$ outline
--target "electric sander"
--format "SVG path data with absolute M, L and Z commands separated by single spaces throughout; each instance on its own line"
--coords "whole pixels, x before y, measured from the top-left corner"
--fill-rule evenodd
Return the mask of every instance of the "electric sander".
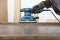
M 32 14 L 32 8 L 23 8 L 19 10 L 21 11 L 19 12 L 24 12 L 24 16 L 20 19 L 20 22 L 36 22 L 34 17 L 30 15 Z

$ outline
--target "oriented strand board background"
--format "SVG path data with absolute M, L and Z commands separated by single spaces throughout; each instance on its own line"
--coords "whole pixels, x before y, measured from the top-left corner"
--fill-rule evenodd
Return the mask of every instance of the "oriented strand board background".
M 15 4 L 14 8 L 15 6 L 14 10 L 14 14 L 15 12 L 14 17 L 15 17 L 14 20 L 17 24 L 18 23 L 20 18 L 20 10 L 21 0 L 13 0 L 15 1 L 14 5 Z
M 7 21 L 7 0 L 0 0 L 0 23 L 6 23 Z

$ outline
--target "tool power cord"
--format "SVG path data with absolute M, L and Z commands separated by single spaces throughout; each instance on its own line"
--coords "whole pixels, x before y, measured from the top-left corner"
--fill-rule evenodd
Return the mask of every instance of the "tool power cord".
M 59 23 L 60 23 L 60 21 L 50 9 L 49 8 L 50 11 Z

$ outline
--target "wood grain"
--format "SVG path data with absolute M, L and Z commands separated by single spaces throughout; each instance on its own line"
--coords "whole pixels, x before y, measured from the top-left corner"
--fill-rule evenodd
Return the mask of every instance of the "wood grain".
M 44 24 L 30 23 L 21 23 L 19 24 L 0 24 L 0 40 L 60 40 L 60 24 Z M 48 32 L 44 32 L 43 34 L 43 30 L 39 30 L 42 29 L 43 29 L 47 31 Z M 48 28 L 48 30 L 45 29 Z M 53 27 L 53 31 L 52 29 Z M 29 31 L 30 31 L 30 32 L 29 33 Z M 51 32 L 53 33 L 50 33 Z M 55 34 L 55 32 L 56 32 L 56 33 Z M 36 35 L 35 36 L 35 34 L 36 34 Z
M 7 0 L 0 0 L 0 23 L 6 23 L 7 21 Z

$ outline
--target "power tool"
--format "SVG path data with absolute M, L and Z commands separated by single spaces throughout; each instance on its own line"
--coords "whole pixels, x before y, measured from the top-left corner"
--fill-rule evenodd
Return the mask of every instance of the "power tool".
M 24 12 L 24 16 L 20 19 L 20 22 L 35 22 L 35 19 L 32 15 L 31 17 L 32 12 L 32 8 L 23 8 L 19 11 L 22 12 Z
M 24 12 L 24 16 L 20 19 L 20 22 L 36 22 L 36 19 L 39 19 L 39 17 L 34 18 L 34 17 L 30 15 L 34 13 L 35 15 L 37 12 L 37 14 L 42 12 L 43 11 L 49 11 L 49 10 L 37 9 L 39 10 L 34 10 L 31 8 L 24 8 L 20 9 L 20 12 Z
M 20 20 L 20 22 L 38 22 L 35 20 L 40 18 L 38 17 L 34 18 L 34 17 L 30 15 L 34 13 L 35 15 L 37 12 L 37 14 L 42 12 L 43 11 L 50 11 L 57 20 L 58 22 L 58 19 L 57 19 L 52 11 L 48 9 L 39 9 L 34 11 L 34 10 L 31 9 L 33 8 L 24 8 L 19 11 L 21 12 L 25 12 L 24 15 Z

